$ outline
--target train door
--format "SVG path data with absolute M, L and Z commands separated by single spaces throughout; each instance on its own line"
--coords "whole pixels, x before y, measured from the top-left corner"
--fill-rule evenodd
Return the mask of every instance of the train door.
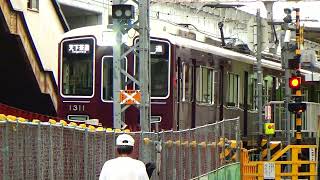
M 179 128 L 180 129 L 184 129 L 192 127 L 195 127 L 191 125 L 194 120 L 193 119 L 193 111 L 194 113 L 193 106 L 194 98 L 193 94 L 194 86 L 194 67 L 192 63 L 184 61 L 184 60 L 178 57 L 177 62 L 178 82 L 177 87 L 178 91 L 177 95 L 178 99 L 177 111 L 177 124 Z

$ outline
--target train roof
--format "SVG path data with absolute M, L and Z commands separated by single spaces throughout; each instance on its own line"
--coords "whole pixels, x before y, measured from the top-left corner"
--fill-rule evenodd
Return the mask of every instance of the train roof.
M 210 44 L 203 42 L 207 35 L 199 32 L 196 35 L 198 38 L 191 39 L 184 37 L 179 36 L 179 32 L 183 31 L 186 33 L 191 32 L 191 33 L 195 32 L 183 27 L 178 27 L 174 28 L 174 25 L 167 23 L 157 23 L 158 21 L 151 21 L 151 27 L 154 27 L 156 23 L 158 27 L 151 28 L 150 35 L 153 38 L 159 38 L 168 40 L 172 44 L 182 47 L 188 48 L 212 54 L 220 57 L 238 61 L 250 64 L 256 63 L 256 57 L 251 55 L 244 54 L 227 49 Z M 112 25 L 97 25 L 95 26 L 90 26 L 74 29 L 68 32 L 63 35 L 62 40 L 66 38 L 74 37 L 89 36 L 94 36 L 97 40 L 97 44 L 103 46 L 102 34 L 107 31 L 112 33 Z M 277 70 L 281 71 L 283 70 L 280 62 L 276 62 L 264 59 L 262 59 L 262 65 L 263 67 Z M 300 70 L 304 74 L 311 74 L 311 72 L 306 70 Z M 209 37 L 215 41 L 221 41 L 217 38 Z M 138 33 L 135 34 L 137 37 Z M 131 42 L 133 42 L 132 39 L 131 37 Z M 129 44 L 129 46 L 133 44 Z

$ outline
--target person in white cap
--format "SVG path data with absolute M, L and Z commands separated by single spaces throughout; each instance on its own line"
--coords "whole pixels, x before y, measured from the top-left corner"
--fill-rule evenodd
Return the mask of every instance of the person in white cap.
M 117 137 L 116 142 L 116 146 L 119 157 L 106 161 L 104 164 L 100 174 L 99 180 L 150 180 L 146 171 L 146 167 L 142 161 L 136 160 L 128 156 L 132 153 L 134 145 L 134 140 L 130 135 L 126 134 L 122 134 Z

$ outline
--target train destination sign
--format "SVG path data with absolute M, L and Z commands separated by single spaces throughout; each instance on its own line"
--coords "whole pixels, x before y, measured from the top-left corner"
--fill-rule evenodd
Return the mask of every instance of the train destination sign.
M 90 45 L 88 44 L 68 44 L 68 53 L 75 54 L 89 54 L 90 50 Z

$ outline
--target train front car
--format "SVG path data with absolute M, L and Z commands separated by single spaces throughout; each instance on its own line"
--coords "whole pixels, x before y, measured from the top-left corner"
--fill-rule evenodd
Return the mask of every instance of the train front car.
M 112 127 L 112 104 L 102 103 L 101 89 L 105 90 L 105 88 L 101 88 L 100 84 L 103 74 L 103 70 L 101 67 L 106 59 L 103 57 L 112 56 L 112 51 L 111 47 L 101 45 L 102 41 L 100 37 L 102 36 L 101 31 L 98 31 L 99 27 L 92 27 L 88 28 L 87 27 L 73 30 L 65 34 L 59 45 L 59 64 L 58 69 L 59 75 L 58 82 L 58 86 L 60 97 L 58 104 L 58 116 L 70 121 L 81 122 L 85 122 L 90 119 L 92 124 L 96 124 L 99 122 L 108 127 Z
M 93 26 L 75 29 L 65 34 L 59 45 L 59 81 L 58 85 L 59 89 L 60 97 L 58 108 L 58 116 L 70 121 L 81 122 L 89 122 L 94 123 L 98 121 L 105 127 L 113 127 L 113 66 L 112 43 L 113 36 L 112 30 L 101 26 Z M 156 38 L 150 40 L 150 54 L 151 59 L 150 63 L 151 69 L 151 112 L 153 128 L 158 127 L 159 129 L 173 129 L 173 124 L 172 119 L 173 115 L 172 80 L 171 75 L 173 74 L 170 70 L 174 64 L 171 60 L 171 45 L 168 40 Z M 132 106 L 122 113 L 124 123 L 122 124 L 133 131 L 140 130 L 139 125 L 139 108 Z M 132 52 L 121 62 L 121 66 L 125 71 L 139 80 L 139 57 Z M 121 77 L 121 90 L 138 90 L 139 87 L 123 75 Z M 125 50 L 137 42 L 139 37 L 130 37 L 126 42 Z

